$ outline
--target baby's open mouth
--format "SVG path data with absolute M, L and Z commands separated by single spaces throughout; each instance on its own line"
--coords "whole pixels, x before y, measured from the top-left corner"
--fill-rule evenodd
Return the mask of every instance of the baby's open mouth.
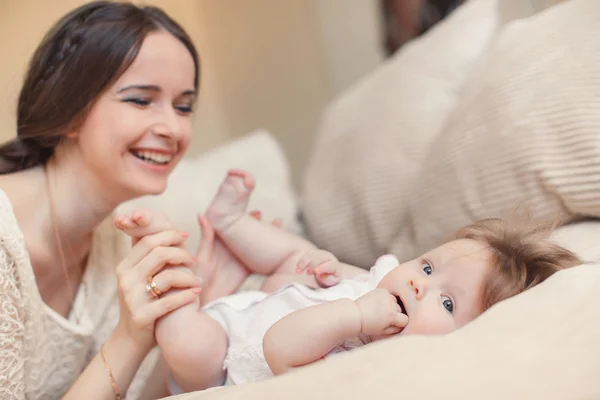
M 408 316 L 408 314 L 406 309 L 400 297 L 396 295 L 395 297 L 397 302 L 401 309 L 401 312 L 406 315 Z

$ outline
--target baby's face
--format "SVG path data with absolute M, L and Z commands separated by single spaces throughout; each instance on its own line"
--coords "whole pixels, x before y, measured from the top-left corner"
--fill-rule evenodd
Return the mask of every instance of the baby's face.
M 399 303 L 410 320 L 401 334 L 443 334 L 451 332 L 469 322 L 481 313 L 482 304 L 481 295 L 484 280 L 490 269 L 491 253 L 487 245 L 470 239 L 460 239 L 445 244 L 425 254 L 419 258 L 405 263 L 392 270 L 383 278 L 378 287 L 387 290 L 399 299 Z

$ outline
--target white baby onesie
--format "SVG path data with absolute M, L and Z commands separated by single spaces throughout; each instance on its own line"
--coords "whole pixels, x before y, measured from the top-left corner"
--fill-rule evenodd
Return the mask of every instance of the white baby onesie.
M 265 359 L 262 347 L 263 338 L 267 330 L 276 322 L 291 312 L 307 307 L 345 298 L 354 300 L 375 288 L 385 275 L 400 264 L 394 255 L 384 255 L 378 259 L 373 267 L 363 275 L 342 281 L 335 286 L 325 289 L 311 289 L 301 284 L 291 284 L 270 295 L 259 291 L 246 291 L 218 299 L 206 305 L 202 310 L 219 323 L 228 336 L 228 348 L 223 366 L 227 374 L 225 385 L 234 385 L 263 380 L 273 375 Z M 370 341 L 367 335 L 362 335 L 342 343 L 331 351 L 328 356 L 362 346 Z M 176 384 L 171 378 L 170 387 L 172 394 L 182 393 Z M 210 340 L 210 338 L 202 337 L 200 332 L 199 340 Z
M 333 287 L 325 289 L 311 289 L 299 284 L 291 284 L 270 295 L 259 291 L 242 292 L 216 300 L 206 305 L 203 310 L 223 327 L 228 337 L 229 345 L 223 367 L 227 372 L 227 385 L 263 380 L 273 375 L 265 360 L 262 347 L 263 336 L 274 323 L 289 313 L 307 307 L 344 298 L 348 298 L 354 300 L 375 288 L 384 276 L 400 264 L 394 255 L 386 255 L 379 258 L 369 272 L 341 282 Z M 351 349 L 368 343 L 368 337 L 361 334 L 361 337 L 350 340 L 333 349 L 331 354 Z

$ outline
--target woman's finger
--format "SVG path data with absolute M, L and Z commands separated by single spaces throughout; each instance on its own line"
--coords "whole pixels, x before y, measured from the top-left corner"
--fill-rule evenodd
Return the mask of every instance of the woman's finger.
M 165 265 L 170 264 L 175 265 L 173 266 L 184 265 L 190 267 L 194 264 L 194 258 L 184 249 L 176 247 L 157 247 L 150 251 L 134 268 L 136 271 L 136 275 L 144 278 L 144 280 L 153 276 L 159 272 Z
M 153 323 L 159 318 L 167 314 L 172 311 L 192 302 L 196 300 L 199 296 L 201 289 L 197 287 L 189 289 L 163 296 L 149 303 L 140 309 L 135 318 L 136 322 L 139 326 L 145 326 Z
M 154 249 L 158 247 L 166 247 L 180 245 L 189 235 L 186 233 L 173 230 L 168 231 L 164 231 L 154 234 L 146 236 L 137 243 L 119 265 L 117 268 L 118 271 L 132 268 L 136 265 Z
M 201 233 L 201 238 L 198 250 L 196 257 L 199 264 L 207 264 L 211 262 L 213 258 L 213 252 L 215 232 L 212 226 L 208 221 L 204 215 L 198 215 L 198 222 L 200 227 Z
M 187 268 L 169 268 L 161 271 L 152 278 L 157 287 L 160 292 L 166 292 L 173 288 L 187 288 L 200 287 L 203 283 L 201 279 L 196 276 Z

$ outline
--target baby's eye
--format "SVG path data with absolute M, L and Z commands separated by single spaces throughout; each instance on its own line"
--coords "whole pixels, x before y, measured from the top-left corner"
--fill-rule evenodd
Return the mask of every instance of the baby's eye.
M 452 299 L 446 296 L 442 296 L 442 304 L 447 311 L 451 313 L 453 312 L 454 305 Z
M 423 272 L 427 275 L 431 275 L 433 271 L 433 269 L 429 263 L 424 261 L 423 263 L 422 261 L 422 268 Z

